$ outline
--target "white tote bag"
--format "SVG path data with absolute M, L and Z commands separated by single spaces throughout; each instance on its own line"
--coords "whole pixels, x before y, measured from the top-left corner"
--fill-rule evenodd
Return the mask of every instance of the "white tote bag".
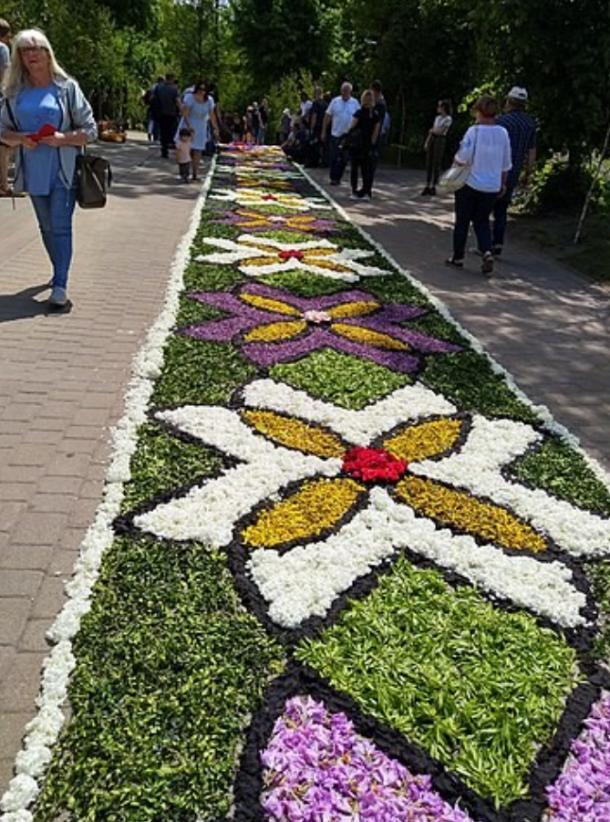
M 453 193 L 460 189 L 465 185 L 470 174 L 474 163 L 478 133 L 478 126 L 475 130 L 475 140 L 473 148 L 471 163 L 463 164 L 458 164 L 454 161 L 452 165 L 442 176 L 439 182 L 439 186 L 445 193 Z

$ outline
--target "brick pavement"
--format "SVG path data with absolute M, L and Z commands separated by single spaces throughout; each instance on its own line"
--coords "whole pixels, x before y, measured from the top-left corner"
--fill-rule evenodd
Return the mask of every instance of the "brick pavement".
M 479 273 L 480 259 L 471 255 L 463 272 L 450 269 L 442 264 L 451 251 L 452 197 L 427 199 L 418 196 L 423 186 L 422 172 L 380 168 L 373 202 L 349 201 L 350 187 L 346 179 L 340 188 L 327 187 L 327 172 L 316 170 L 312 175 L 348 212 L 353 219 L 449 307 L 452 313 L 514 377 L 531 400 L 548 406 L 556 419 L 578 436 L 586 450 L 610 470 L 610 287 L 595 286 L 581 276 L 518 239 L 518 228 L 509 227 L 505 254 L 490 282 Z
M 8 782 L 25 723 L 32 717 L 40 679 L 40 667 L 47 650 L 44 634 L 63 604 L 63 583 L 70 576 L 81 541 L 99 503 L 109 453 L 108 430 L 120 416 L 132 359 L 161 307 L 171 259 L 195 204 L 197 190 L 176 183 L 174 165 L 158 158 L 158 152 L 136 138 L 123 147 L 103 147 L 113 163 L 115 178 L 110 206 L 103 211 L 76 214 L 76 251 L 69 292 L 75 306 L 69 315 L 46 315 L 43 286 L 49 279 L 49 265 L 42 248 L 28 199 L 0 203 L 0 795 Z

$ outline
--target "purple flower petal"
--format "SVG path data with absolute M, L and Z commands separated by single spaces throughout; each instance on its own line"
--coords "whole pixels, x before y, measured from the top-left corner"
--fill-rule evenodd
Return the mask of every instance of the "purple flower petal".
M 364 822 L 394 822 L 399 819 L 414 822 L 472 822 L 470 817 L 458 808 L 450 806 L 432 789 L 430 776 L 412 775 L 405 766 L 387 756 L 370 741 L 358 735 L 348 717 L 342 713 L 330 714 L 324 705 L 308 696 L 296 696 L 287 702 L 282 715 L 275 724 L 268 747 L 261 755 L 265 789 L 260 800 L 268 822 L 336 822 L 343 819 Z

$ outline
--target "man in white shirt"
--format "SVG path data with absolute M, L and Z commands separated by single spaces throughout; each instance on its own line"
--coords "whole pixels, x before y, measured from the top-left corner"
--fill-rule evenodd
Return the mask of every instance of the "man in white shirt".
M 2 84 L 6 76 L 10 63 L 10 53 L 9 46 L 11 34 L 11 29 L 9 24 L 5 19 L 0 19 L 0 108 L 2 101 Z M 11 195 L 11 192 L 8 181 L 8 168 L 11 149 L 3 143 L 0 143 L 0 197 L 6 197 Z
M 352 85 L 348 82 L 344 82 L 341 87 L 341 94 L 333 99 L 327 108 L 324 119 L 322 134 L 322 141 L 325 142 L 328 138 L 328 132 L 330 128 L 330 185 L 339 185 L 347 162 L 347 154 L 340 146 L 342 139 L 349 130 L 355 113 L 361 108 L 359 102 L 352 97 Z

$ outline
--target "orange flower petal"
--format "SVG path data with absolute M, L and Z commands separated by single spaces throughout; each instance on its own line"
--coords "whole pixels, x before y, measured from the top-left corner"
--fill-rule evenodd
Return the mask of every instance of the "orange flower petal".
M 349 479 L 339 478 L 335 479 L 317 479 L 306 482 L 295 492 L 269 510 L 262 511 L 255 523 L 245 528 L 242 534 L 243 542 L 254 548 L 274 548 L 293 541 L 311 541 L 334 527 L 350 510 L 366 490 L 361 484 Z
M 526 523 L 508 511 L 492 502 L 483 502 L 466 492 L 448 488 L 434 481 L 410 475 L 402 479 L 395 488 L 398 498 L 409 505 L 416 511 L 432 519 L 441 525 L 455 528 L 506 548 L 529 551 L 536 553 L 543 552 L 547 548 L 545 539 Z

